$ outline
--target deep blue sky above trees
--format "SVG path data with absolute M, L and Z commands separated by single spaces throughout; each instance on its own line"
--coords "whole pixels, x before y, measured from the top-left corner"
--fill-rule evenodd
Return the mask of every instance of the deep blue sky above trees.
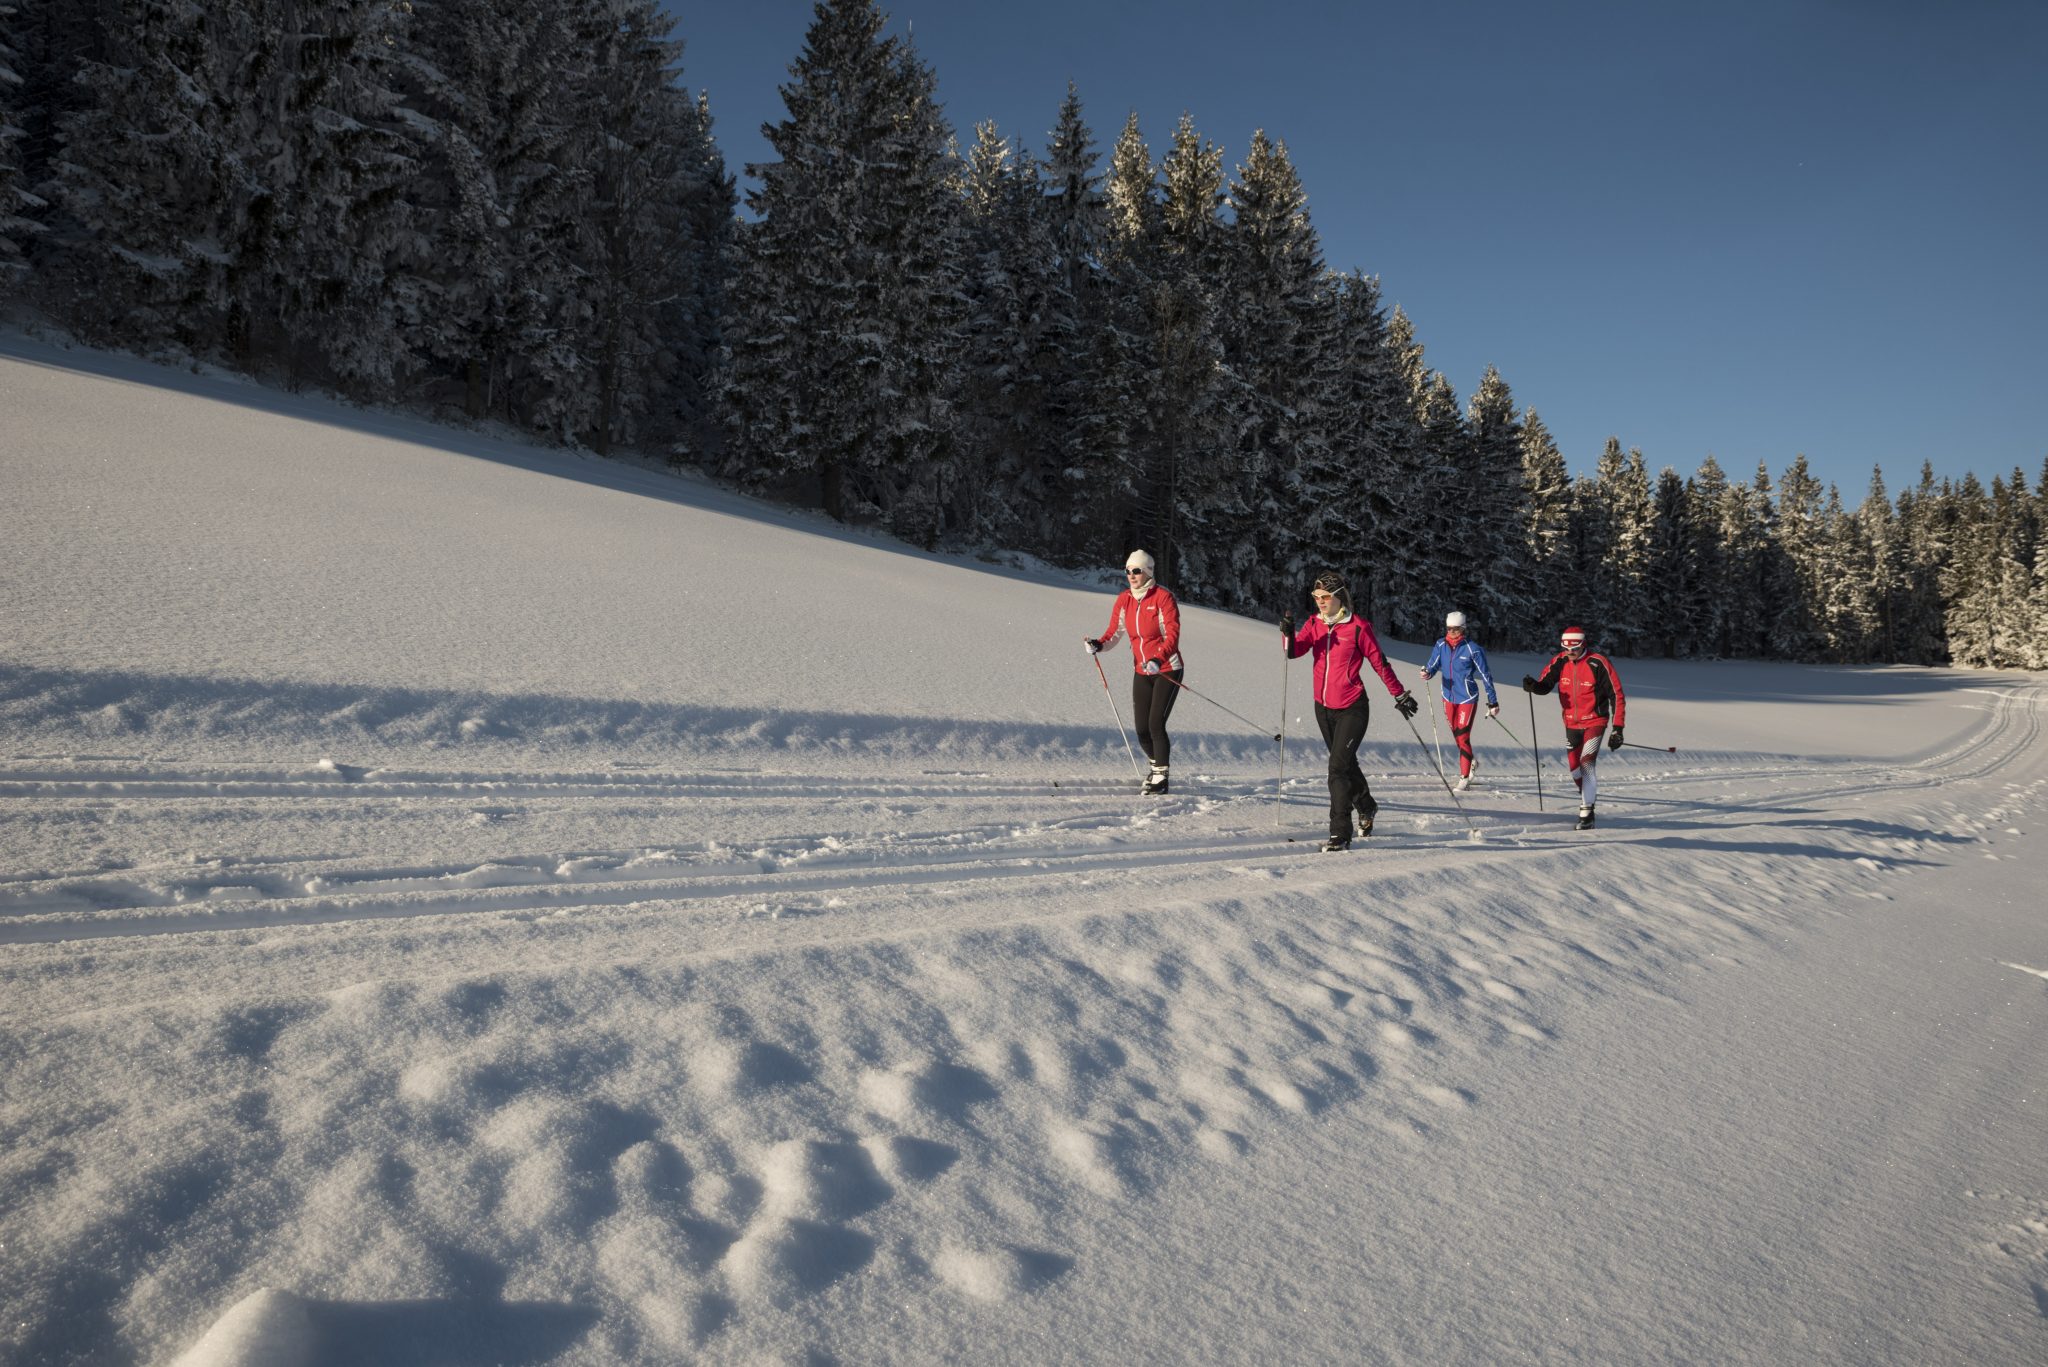
M 1068 78 L 1076 81 L 1103 155 L 1133 108 L 1157 157 L 1184 109 L 1235 168 L 1257 126 L 1288 142 L 1330 265 L 1373 272 L 1414 319 L 1428 358 L 1468 398 L 1488 362 L 1545 418 L 1575 472 L 1590 471 L 1609 433 L 1686 473 L 1710 450 L 1735 475 L 1806 452 L 1817 474 L 1859 498 L 1877 462 L 1895 492 L 1930 458 L 1939 473 L 2039 471 L 2048 447 L 2035 395 L 2048 368 L 2048 79 L 2048 7 L 2035 0 L 1968 0 L 1938 7 L 1911 0 L 1755 0 L 1699 6 L 1482 0 L 1378 6 L 1330 0 L 971 3 L 967 0 L 894 0 L 890 33 L 911 32 L 964 143 L 985 117 L 1041 154 Z M 812 16 L 810 0 L 752 0 L 744 6 L 676 5 L 688 84 L 709 90 L 718 140 L 734 170 L 770 155 L 759 126 L 783 115 L 778 91 Z

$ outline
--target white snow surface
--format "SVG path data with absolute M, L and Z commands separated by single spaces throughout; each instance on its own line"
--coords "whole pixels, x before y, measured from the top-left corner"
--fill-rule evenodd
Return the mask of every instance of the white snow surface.
M 1306 1362 L 2008 1362 L 2048 1360 L 2048 855 L 2034 832 L 2048 788 L 2038 675 L 1620 660 L 1637 741 L 1603 760 L 1599 829 L 1571 831 L 1554 699 L 1537 699 L 1544 805 L 1527 748 L 1482 722 L 1480 780 L 1459 810 L 1382 694 L 1361 757 L 1382 806 L 1378 831 L 1341 856 L 1313 853 L 1327 806 L 1305 668 L 1286 671 L 1286 783 L 1268 735 L 1189 695 L 1174 712 L 1173 794 L 1142 799 L 1082 638 L 1102 631 L 1122 549 L 1096 582 L 909 549 L 675 476 L 13 336 L 0 341 L 0 1361 L 25 1363 Z M 1265 727 L 1284 674 L 1271 624 L 1189 609 L 1188 683 Z M 1128 653 L 1103 657 L 1128 724 Z M 1530 709 L 1510 690 L 1502 719 L 1527 742 Z M 1424 651 L 1388 643 L 1405 678 Z M 1498 653 L 1507 681 L 1538 661 Z

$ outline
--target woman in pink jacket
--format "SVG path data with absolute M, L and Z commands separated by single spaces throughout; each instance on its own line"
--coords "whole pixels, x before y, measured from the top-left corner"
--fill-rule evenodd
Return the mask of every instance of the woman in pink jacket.
M 1163 794 L 1169 791 L 1170 742 L 1165 725 L 1179 692 L 1184 670 L 1178 648 L 1179 614 L 1175 598 L 1154 580 L 1155 560 L 1143 549 L 1131 551 L 1126 564 L 1127 586 L 1116 598 L 1108 626 L 1102 636 L 1085 638 L 1086 650 L 1095 655 L 1124 635 L 1130 639 L 1134 662 L 1133 705 L 1137 735 L 1150 761 L 1150 772 L 1141 789 L 1146 794 Z
M 1355 756 L 1366 732 L 1369 708 L 1362 682 L 1362 666 L 1369 663 L 1393 696 L 1395 708 L 1405 717 L 1413 717 L 1420 705 L 1400 684 L 1385 658 L 1370 622 L 1353 615 L 1345 579 L 1333 569 L 1317 577 L 1311 594 L 1317 612 L 1296 631 L 1291 613 L 1280 622 L 1290 658 L 1314 652 L 1313 688 L 1318 725 L 1329 748 L 1330 836 L 1321 848 L 1325 851 L 1347 850 L 1352 838 L 1352 815 L 1355 810 L 1360 835 L 1371 835 L 1377 807 Z

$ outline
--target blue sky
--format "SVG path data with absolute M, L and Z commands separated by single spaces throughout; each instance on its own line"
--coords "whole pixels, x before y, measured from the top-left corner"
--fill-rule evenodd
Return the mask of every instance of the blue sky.
M 1068 79 L 1076 81 L 1103 155 L 1132 108 L 1158 157 L 1183 109 L 1235 168 L 1255 127 L 1289 143 L 1331 266 L 1371 272 L 1414 319 L 1428 358 L 1467 397 L 1489 362 L 1545 419 L 1575 470 L 1588 471 L 1609 434 L 1688 474 L 1709 451 L 1735 476 L 1767 460 L 1774 475 L 1799 452 L 1854 500 L 1880 463 L 1894 494 L 1930 459 L 1939 474 L 2040 472 L 2048 443 L 2038 398 L 2048 365 L 2048 4 L 2033 0 L 1546 3 L 1488 0 L 1390 5 L 1291 0 L 1264 3 L 903 0 L 882 6 L 937 72 L 942 100 L 964 139 L 986 117 L 1041 152 Z M 812 16 L 809 0 L 751 0 L 745 5 L 676 5 L 687 83 L 709 91 L 720 144 L 733 170 L 770 155 L 758 128 L 783 115 L 778 91 Z

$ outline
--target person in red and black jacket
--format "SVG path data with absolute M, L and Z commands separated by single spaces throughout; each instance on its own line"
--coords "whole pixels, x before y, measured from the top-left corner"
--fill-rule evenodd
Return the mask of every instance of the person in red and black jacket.
M 1560 652 L 1550 661 L 1540 677 L 1524 676 L 1522 683 L 1526 692 L 1541 694 L 1559 691 L 1568 750 L 1567 762 L 1582 798 L 1576 827 L 1586 829 L 1593 827 L 1597 785 L 1597 765 L 1603 733 L 1612 725 L 1608 748 L 1622 745 L 1626 699 L 1614 665 L 1603 655 L 1587 650 L 1585 630 L 1573 625 L 1562 632 Z
M 1107 629 L 1100 638 L 1085 638 L 1085 648 L 1095 655 L 1121 637 L 1129 636 L 1134 660 L 1133 698 L 1134 724 L 1141 745 L 1150 760 L 1150 772 L 1141 790 L 1149 795 L 1169 792 L 1170 742 L 1165 725 L 1179 693 L 1184 670 L 1179 648 L 1180 619 L 1177 603 L 1172 594 L 1154 580 L 1155 559 L 1143 549 L 1131 551 L 1126 563 L 1127 587 L 1116 597 Z
M 1310 595 L 1317 611 L 1297 631 L 1290 613 L 1280 622 L 1289 658 L 1314 652 L 1313 692 L 1318 726 L 1329 748 L 1330 836 L 1320 847 L 1327 852 L 1347 850 L 1352 838 L 1352 818 L 1355 811 L 1360 835 L 1370 836 L 1377 807 L 1356 757 L 1368 724 L 1369 708 L 1362 680 L 1362 666 L 1370 665 L 1393 697 L 1396 710 L 1405 718 L 1413 718 L 1420 704 L 1402 687 L 1385 658 L 1371 624 L 1353 614 L 1344 576 L 1333 570 L 1317 577 Z

